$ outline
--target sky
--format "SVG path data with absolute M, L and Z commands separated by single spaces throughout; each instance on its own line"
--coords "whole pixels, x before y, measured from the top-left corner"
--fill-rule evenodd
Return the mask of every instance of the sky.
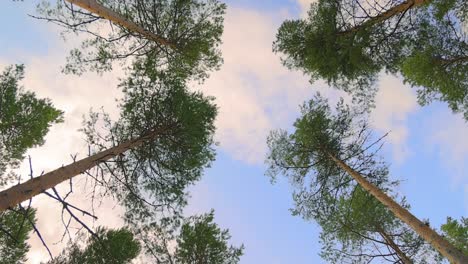
M 228 1 L 222 49 L 225 64 L 199 88 L 207 94 L 215 96 L 220 111 L 216 121 L 217 159 L 205 173 L 201 181 L 189 189 L 191 197 L 185 215 L 204 213 L 215 208 L 215 220 L 223 228 L 229 228 L 234 245 L 245 245 L 245 254 L 241 259 L 241 264 L 266 263 L 325 263 L 320 259 L 319 228 L 316 224 L 291 215 L 289 209 L 293 207 L 290 185 L 283 178 L 273 185 L 265 174 L 266 137 L 271 129 L 289 128 L 299 113 L 299 105 L 319 91 L 333 102 L 345 94 L 328 87 L 321 81 L 310 84 L 307 77 L 283 67 L 278 56 L 272 53 L 272 45 L 278 26 L 286 19 L 293 19 L 304 15 L 310 1 L 304 0 L 250 1 Z M 468 126 L 460 115 L 453 114 L 444 103 L 435 103 L 422 107 L 418 105 L 414 89 L 404 85 L 400 77 L 381 75 L 375 108 L 371 115 L 372 125 L 378 135 L 390 132 L 382 153 L 389 165 L 392 178 L 403 180 L 397 192 L 406 196 L 411 206 L 411 212 L 421 219 L 429 219 L 432 226 L 439 227 L 448 216 L 458 218 L 468 215 Z M 25 89 L 33 91 L 39 96 L 50 98 L 58 108 L 65 111 L 65 123 L 53 126 L 44 145 L 27 152 L 31 156 L 35 176 L 71 162 L 70 154 L 86 153 L 83 135 L 78 132 L 83 116 L 92 108 L 104 107 L 112 115 L 117 113 L 115 99 L 121 95 L 116 87 L 122 72 L 116 71 L 100 76 L 90 73 L 79 76 L 64 75 L 60 71 L 69 49 L 78 43 L 78 37 L 60 38 L 58 27 L 31 18 L 26 15 L 34 13 L 34 3 L 3 1 L 0 5 L 0 24 L 4 25 L 0 42 L 0 69 L 10 64 L 24 63 L 26 67 Z M 52 201 L 39 196 L 33 203 L 38 209 L 38 226 L 54 253 L 58 253 L 63 245 L 60 241 L 63 230 L 60 218 L 60 207 Z M 122 224 L 118 216 L 123 212 L 110 201 L 105 201 L 97 213 L 102 218 L 95 223 L 116 227 Z M 37 263 L 48 258 L 37 237 L 32 234 L 28 263 Z M 74 200 L 84 203 L 76 189 Z M 21 169 L 23 174 L 29 173 L 26 162 Z M 84 175 L 76 179 L 83 183 Z

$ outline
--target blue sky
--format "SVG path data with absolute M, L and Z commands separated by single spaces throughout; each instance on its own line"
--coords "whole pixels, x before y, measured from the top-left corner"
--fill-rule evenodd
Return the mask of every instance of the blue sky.
M 239 0 L 229 1 L 223 49 L 225 64 L 220 72 L 214 73 L 201 89 L 207 93 L 216 96 L 220 112 L 217 122 L 217 138 L 219 142 L 217 159 L 199 183 L 190 189 L 191 197 L 186 214 L 207 212 L 213 207 L 216 211 L 216 221 L 224 228 L 230 228 L 233 244 L 244 243 L 246 248 L 240 263 L 324 263 L 318 256 L 320 248 L 318 241 L 319 229 L 315 223 L 291 216 L 288 210 L 293 206 L 289 186 L 286 180 L 279 180 L 274 186 L 264 174 L 265 137 L 270 129 L 289 128 L 298 114 L 298 105 L 319 90 L 334 101 L 340 94 L 320 82 L 310 85 L 302 74 L 289 71 L 280 65 L 277 55 L 271 54 L 271 42 L 282 19 L 299 17 L 305 2 L 300 0 L 256 1 Z M 407 197 L 413 212 L 417 217 L 431 220 L 431 226 L 440 226 L 448 215 L 457 218 L 468 215 L 468 126 L 459 115 L 452 114 L 443 103 L 435 103 L 422 108 L 417 105 L 414 90 L 406 86 L 396 77 L 384 76 L 382 80 L 376 108 L 372 115 L 376 132 L 381 134 L 391 130 L 391 135 L 382 153 L 391 166 L 391 173 L 394 178 L 403 180 L 399 191 Z M 25 14 L 33 12 L 32 3 L 4 1 L 0 9 L 0 23 L 5 26 L 0 41 L 0 65 L 22 62 L 26 64 L 26 87 L 49 98 L 66 111 L 66 123 L 53 128 L 45 145 L 31 152 L 37 171 L 50 169 L 71 161 L 65 156 L 84 150 L 78 143 L 83 138 L 76 130 L 80 124 L 82 115 L 91 107 L 104 106 L 111 111 L 116 104 L 107 95 L 114 89 L 119 72 L 100 76 L 88 74 L 81 77 L 63 76 L 59 71 L 73 38 L 64 43 L 60 38 L 56 27 L 30 18 Z M 43 225 L 45 236 L 53 240 L 57 233 L 48 216 L 52 206 L 38 200 L 37 205 L 44 205 L 39 223 Z M 30 259 L 33 264 L 45 254 L 35 239 Z

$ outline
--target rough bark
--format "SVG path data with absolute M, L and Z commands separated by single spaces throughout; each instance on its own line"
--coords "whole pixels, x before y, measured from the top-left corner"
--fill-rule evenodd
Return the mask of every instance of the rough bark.
M 329 153 L 326 154 L 341 168 L 347 172 L 351 176 L 367 191 L 371 194 L 391 211 L 401 220 L 407 224 L 418 234 L 435 248 L 452 263 L 459 264 L 464 264 L 468 263 L 468 256 L 465 255 L 428 226 L 413 215 L 407 210 L 394 201 L 394 200 L 374 185 L 365 179 L 364 177 L 354 170 L 341 160 Z
M 374 25 L 391 18 L 396 15 L 401 14 L 405 12 L 410 9 L 411 9 L 422 5 L 432 0 L 409 0 L 395 6 L 384 12 L 373 17 L 372 17 L 361 24 L 347 30 L 339 32 L 338 35 L 345 35 L 351 33 L 355 33 L 363 28 L 368 27 Z
M 167 46 L 173 49 L 176 49 L 176 45 L 168 40 L 149 31 L 141 27 L 135 23 L 126 19 L 126 18 L 112 10 L 106 7 L 101 5 L 94 0 L 66 0 L 69 2 L 89 11 L 90 12 L 107 19 L 114 23 L 126 28 L 131 31 L 136 32 L 140 34 L 146 38 L 154 41 L 160 44 L 160 45 Z
M 102 162 L 110 159 L 130 149 L 137 147 L 145 142 L 145 141 L 153 139 L 160 135 L 165 130 L 161 129 L 156 129 L 136 139 L 130 140 L 108 149 L 60 168 L 7 189 L 0 192 L 0 212 L 13 208 L 19 204 L 47 190 L 88 170 Z
M 378 232 L 386 242 L 395 252 L 403 263 L 406 264 L 413 264 L 413 262 L 400 248 L 394 241 L 382 228 L 379 227 L 377 228 Z

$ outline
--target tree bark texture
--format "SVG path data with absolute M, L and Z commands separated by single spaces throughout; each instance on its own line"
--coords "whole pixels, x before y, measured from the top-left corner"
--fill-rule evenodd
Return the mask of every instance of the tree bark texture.
M 139 146 L 145 142 L 145 141 L 153 139 L 160 135 L 163 129 L 157 129 L 138 138 L 124 142 L 116 146 L 70 164 L 57 169 L 45 174 L 9 188 L 0 192 L 0 212 L 13 208 L 17 205 L 45 191 L 90 169 L 102 162 L 106 161 L 128 150 Z
M 371 194 L 391 211 L 401 220 L 407 224 L 418 234 L 435 248 L 452 263 L 459 264 L 464 264 L 468 263 L 468 257 L 461 252 L 423 222 L 413 215 L 407 210 L 401 206 L 377 187 L 368 181 L 361 175 L 350 167 L 345 163 L 330 153 L 327 153 L 330 158 L 341 168 L 353 177 L 361 186 L 363 188 Z
M 391 18 L 396 15 L 403 13 L 413 8 L 414 8 L 422 5 L 432 0 L 409 0 L 397 5 L 382 13 L 370 18 L 359 25 L 347 30 L 339 32 L 338 35 L 344 35 L 356 32 L 363 28 L 374 25 Z
M 160 45 L 167 46 L 173 49 L 176 49 L 176 45 L 168 40 L 149 31 L 145 29 L 133 22 L 126 19 L 126 18 L 112 10 L 98 3 L 94 0 L 66 0 L 69 2 L 97 15 L 107 19 L 111 21 L 116 24 L 128 29 L 130 31 L 136 32 L 140 34 L 146 38 L 154 41 L 160 44 Z

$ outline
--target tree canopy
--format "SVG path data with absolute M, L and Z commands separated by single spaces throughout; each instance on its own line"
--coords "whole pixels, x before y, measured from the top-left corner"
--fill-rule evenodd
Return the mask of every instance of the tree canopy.
M 7 166 L 14 167 L 22 160 L 25 153 L 29 148 L 42 145 L 45 137 L 51 125 L 62 122 L 63 112 L 55 108 L 49 99 L 38 99 L 34 92 L 27 91 L 19 84 L 24 77 L 24 65 L 7 66 L 0 75 L 0 179 L 0 187 L 8 182 L 12 179 L 8 175 L 4 175 Z
M 108 263 L 122 264 L 131 263 L 131 261 L 137 257 L 141 249 L 140 243 L 135 239 L 133 234 L 128 230 L 124 228 L 112 230 L 99 227 L 96 232 L 95 236 L 89 236 L 84 246 L 80 246 L 79 240 L 82 240 L 85 235 L 81 234 L 76 240 L 72 242 L 64 249 L 60 255 L 47 262 L 47 264 L 110 264 Z
M 34 92 L 25 89 L 20 83 L 24 77 L 24 65 L 12 65 L 6 67 L 0 75 L 0 188 L 22 178 L 11 170 L 16 168 L 23 159 L 26 152 L 30 148 L 42 145 L 45 137 L 52 125 L 63 121 L 63 112 L 55 108 L 49 99 L 39 99 Z M 20 206 L 4 212 L 0 212 L 0 263 L 11 264 L 22 263 L 26 262 L 26 255 L 30 247 L 27 243 L 30 231 L 32 231 L 35 221 L 36 210 L 29 207 L 25 208 Z
M 468 218 L 462 217 L 459 221 L 448 216 L 446 223 L 441 226 L 441 230 L 447 239 L 465 254 L 468 255 Z
M 325 216 L 321 216 L 318 221 L 322 229 L 320 236 L 322 247 L 321 257 L 332 263 L 367 263 L 375 261 L 397 263 L 437 263 L 442 262 L 436 251 L 419 236 L 398 219 L 377 200 L 361 188 L 357 186 L 350 197 L 340 197 L 337 208 Z M 399 202 L 408 209 L 409 207 L 404 200 Z
M 31 180 L 0 191 L 0 263 L 24 263 L 29 246 L 26 242 L 32 229 L 46 245 L 35 225 L 36 210 L 21 203 L 41 193 L 58 201 L 70 217 L 68 223 L 62 218 L 67 233 L 73 219 L 90 233 L 82 233 L 47 264 L 70 263 L 130 263 L 138 258 L 146 262 L 193 264 L 238 264 L 245 248 L 230 245 L 231 233 L 214 223 L 214 211 L 185 218 L 183 210 L 188 200 L 187 188 L 196 183 L 215 158 L 214 124 L 218 111 L 213 98 L 190 88 L 194 81 L 202 82 L 222 64 L 220 46 L 226 5 L 217 0 L 42 0 L 37 9 L 40 16 L 35 17 L 62 26 L 64 35 L 77 34 L 85 38 L 78 48 L 72 48 L 63 72 L 79 75 L 86 71 L 101 73 L 120 67 L 125 71 L 119 86 L 124 96 L 116 101 L 120 111 L 115 119 L 104 111 L 90 110 L 81 128 L 88 146 L 88 157 L 59 168 L 34 178 L 31 167 Z M 268 137 L 268 174 L 273 181 L 279 176 L 285 176 L 293 186 L 294 214 L 308 220 L 315 220 L 320 226 L 321 258 L 332 263 L 369 263 L 375 261 L 397 263 L 441 263 L 444 256 L 455 263 L 466 263 L 468 251 L 467 219 L 455 220 L 449 217 L 441 229 L 442 237 L 408 211 L 410 206 L 402 195 L 393 191 L 400 183 L 390 177 L 387 164 L 378 156 L 384 136 L 379 138 L 374 135 L 366 117 L 378 88 L 376 84 L 381 73 L 400 75 L 404 82 L 417 89 L 419 104 L 424 105 L 436 100 L 447 103 L 453 112 L 461 112 L 468 121 L 468 51 L 467 36 L 468 2 L 464 0 L 390 0 L 386 1 L 348 0 L 318 0 L 311 4 L 306 18 L 285 21 L 278 30 L 272 51 L 282 54 L 282 63 L 290 69 L 298 69 L 309 75 L 311 82 L 322 78 L 330 85 L 350 93 L 367 107 L 349 107 L 342 98 L 333 109 L 319 94 L 301 106 L 301 115 L 294 123 L 292 130 L 275 130 Z M 0 76 L 0 188 L 22 178 L 10 170 L 17 168 L 29 148 L 42 145 L 51 125 L 63 121 L 63 112 L 55 108 L 49 99 L 38 99 L 35 93 L 24 90 L 20 83 L 24 75 L 24 65 L 8 66 Z M 124 228 L 113 230 L 99 227 L 95 232 L 72 212 L 96 219 L 94 206 L 102 197 L 110 197 L 123 208 Z M 92 187 L 86 189 L 91 198 L 92 214 L 65 201 L 73 191 L 72 178 L 83 173 Z M 70 191 L 62 197 L 55 186 L 70 179 Z
M 30 209 L 24 213 L 17 211 L 0 212 L 0 263 L 5 264 L 12 264 L 25 263 L 27 260 L 26 255 L 30 248 L 30 245 L 26 242 L 29 238 L 30 233 L 33 229 L 32 223 L 36 222 L 36 210 Z
M 218 68 L 222 62 L 219 47 L 223 30 L 223 17 L 226 6 L 216 0 L 172 0 L 142 1 L 134 0 L 130 1 L 112 0 L 99 1 L 100 4 L 148 31 L 162 37 L 176 47 L 174 48 L 162 45 L 122 26 L 116 25 L 109 26 L 108 21 L 104 18 L 77 7 L 63 0 L 57 0 L 55 4 L 44 0 L 38 8 L 41 18 L 64 27 L 65 32 L 83 33 L 90 38 L 82 42 L 81 47 L 71 51 L 65 70 L 65 72 L 80 74 L 85 70 L 101 72 L 111 70 L 114 62 L 120 62 L 127 66 L 132 65 L 132 60 L 147 57 L 151 58 L 155 62 L 153 66 L 160 70 L 170 70 L 188 78 L 203 79 L 207 77 L 209 71 Z
M 323 246 L 321 256 L 332 263 L 353 263 L 368 262 L 378 258 L 382 261 L 409 263 L 423 263 L 438 257 L 432 248 L 400 219 L 363 187 L 361 183 L 340 166 L 336 159 L 346 162 L 351 169 L 358 173 L 377 188 L 390 194 L 397 183 L 389 178 L 387 165 L 378 159 L 377 152 L 381 146 L 380 142 L 382 138 L 376 139 L 370 130 L 363 110 L 345 105 L 343 100 L 339 101 L 335 109 L 330 108 L 326 99 L 317 95 L 301 107 L 302 116 L 295 121 L 293 133 L 289 134 L 285 130 L 272 131 L 268 139 L 269 152 L 267 160 L 270 166 L 267 174 L 274 178 L 281 174 L 288 178 L 294 188 L 293 197 L 295 204 L 293 214 L 301 216 L 307 220 L 314 220 L 322 227 L 321 240 Z M 410 208 L 403 198 L 401 202 L 403 208 Z
M 177 238 L 177 248 L 175 254 L 176 263 L 187 264 L 201 264 L 205 263 L 222 264 L 234 264 L 239 263 L 239 259 L 243 254 L 243 245 L 239 247 L 229 246 L 228 241 L 231 237 L 228 230 L 221 230 L 214 221 L 214 213 L 213 209 L 210 213 L 198 216 L 194 216 L 185 221 L 181 227 L 179 236 Z
M 380 5 L 376 2 L 348 0 L 332 1 L 321 0 L 311 5 L 307 18 L 303 19 L 285 21 L 279 29 L 273 47 L 274 52 L 283 54 L 283 62 L 287 67 L 301 70 L 311 76 L 311 80 L 323 79 L 335 87 L 351 92 L 356 100 L 369 102 L 377 90 L 375 83 L 381 71 L 394 74 L 401 73 L 405 81 L 418 89 L 419 103 L 425 104 L 435 99 L 447 102 L 452 111 L 464 113 L 468 120 L 467 96 L 468 48 L 466 32 L 462 29 L 466 26 L 466 0 L 437 1 L 412 0 L 404 1 L 389 1 L 384 5 Z
M 214 221 L 214 209 L 211 212 L 199 215 L 195 215 L 188 217 L 166 217 L 150 222 L 136 230 L 144 245 L 143 259 L 154 259 L 157 263 L 166 264 L 180 263 L 185 264 L 211 263 L 216 264 L 238 264 L 244 251 L 244 245 L 237 247 L 229 244 L 231 237 L 228 229 L 222 230 Z
M 94 112 L 87 121 L 83 130 L 87 137 L 88 142 L 95 152 L 117 145 L 121 142 L 143 135 L 149 131 L 160 130 L 158 136 L 143 145 L 99 165 L 100 172 L 95 174 L 98 178 L 102 171 L 107 176 L 95 182 L 104 188 L 104 192 L 110 191 L 127 209 L 126 218 L 131 222 L 141 222 L 142 218 L 155 216 L 152 210 L 161 211 L 168 209 L 178 211 L 185 203 L 185 188 L 200 178 L 204 167 L 208 166 L 214 158 L 213 142 L 214 122 L 217 111 L 211 97 L 207 97 L 198 92 L 188 92 L 185 81 L 167 73 L 160 74 L 151 67 L 141 64 L 135 64 L 132 72 L 127 79 L 122 82 L 121 87 L 124 93 L 124 97 L 120 103 L 121 114 L 119 120 L 113 121 L 105 114 Z M 102 130 L 103 125 L 107 130 Z
M 124 95 L 119 101 L 120 117 L 114 121 L 104 112 L 91 112 L 82 130 L 86 136 L 90 155 L 156 131 L 156 134 L 137 147 L 99 163 L 95 169 L 83 171 L 94 183 L 92 202 L 102 196 L 111 196 L 125 208 L 124 221 L 140 236 L 134 238 L 143 241 L 142 228 L 149 222 L 160 224 L 167 215 L 179 223 L 181 211 L 186 202 L 185 188 L 200 178 L 204 167 L 208 166 L 214 159 L 213 139 L 214 123 L 217 111 L 212 98 L 189 90 L 187 84 L 194 79 L 203 80 L 211 70 L 218 68 L 222 61 L 219 49 L 225 5 L 215 0 L 198 1 L 99 1 L 101 5 L 150 32 L 158 35 L 170 42 L 171 46 L 165 46 L 125 27 L 117 24 L 105 29 L 108 23 L 98 15 L 78 9 L 65 1 L 57 1 L 55 5 L 45 0 L 37 7 L 44 19 L 62 25 L 66 31 L 88 33 L 89 38 L 82 43 L 81 47 L 72 51 L 64 72 L 80 73 L 86 70 L 101 72 L 110 70 L 116 61 L 127 67 L 127 76 L 120 85 Z M 54 187 L 55 196 L 47 191 L 43 192 L 61 202 L 65 211 L 93 234 L 85 248 L 74 242 L 50 263 L 127 263 L 139 253 L 139 245 L 122 248 L 124 244 L 134 245 L 133 235 L 125 230 L 109 231 L 102 229 L 93 232 L 73 214 L 71 210 L 77 210 L 89 216 L 93 215 L 64 201 L 68 195 L 62 198 Z M 230 237 L 227 230 L 222 230 L 213 223 L 213 212 L 204 216 L 192 217 L 181 226 L 180 247 L 175 259 L 192 259 L 191 254 L 204 254 L 202 261 L 215 261 L 219 263 L 237 263 L 242 253 L 242 248 L 228 247 L 227 241 Z M 38 145 L 43 141 L 35 141 L 27 146 Z M 197 251 L 201 246 L 206 247 L 206 252 Z M 57 110 L 57 123 L 62 113 Z M 209 232 L 209 234 L 200 233 L 200 229 Z M 17 79 L 23 78 L 19 72 Z

